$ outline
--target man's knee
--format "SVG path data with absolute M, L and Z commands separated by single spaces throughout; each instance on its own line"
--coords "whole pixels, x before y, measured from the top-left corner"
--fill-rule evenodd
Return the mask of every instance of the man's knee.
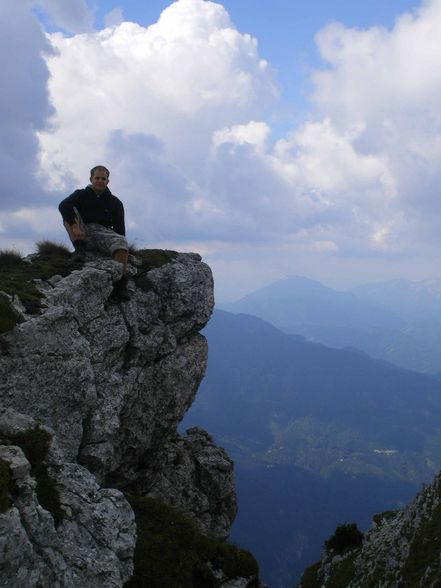
M 125 265 L 127 264 L 128 260 L 128 251 L 125 249 L 116 249 L 118 250 L 114 251 L 113 256 L 114 260 L 124 264 Z

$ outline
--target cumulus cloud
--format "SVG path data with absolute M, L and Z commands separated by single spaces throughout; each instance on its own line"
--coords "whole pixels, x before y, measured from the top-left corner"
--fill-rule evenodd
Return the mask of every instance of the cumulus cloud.
M 399 17 L 391 31 L 376 27 L 364 31 L 349 29 L 339 24 L 331 24 L 317 35 L 317 43 L 322 57 L 328 64 L 327 69 L 314 73 L 315 91 L 313 97 L 319 111 L 331 119 L 339 134 L 343 136 L 353 127 L 360 129 L 351 142 L 357 153 L 378 157 L 389 171 L 383 178 L 397 196 L 394 209 L 396 214 L 404 213 L 413 217 L 414 221 L 405 228 L 421 238 L 439 238 L 441 223 L 432 213 L 439 207 L 439 187 L 441 180 L 441 115 L 439 98 L 441 94 L 441 71 L 439 64 L 441 53 L 441 1 L 434 0 L 424 3 L 417 12 Z M 404 225 L 395 222 L 395 230 Z
M 143 133 L 157 137 L 164 145 L 170 161 L 185 167 L 199 168 L 201 158 L 209 145 L 212 133 L 220 127 L 248 120 L 276 92 L 268 65 L 258 57 L 256 40 L 248 35 L 240 34 L 233 26 L 226 11 L 221 5 L 200 0 L 179 0 L 163 11 L 158 22 L 147 28 L 128 22 L 94 33 L 67 38 L 60 34 L 50 35 L 51 41 L 57 53 L 47 61 L 51 73 L 50 90 L 56 114 L 53 120 L 54 132 L 41 134 L 43 165 L 55 185 L 60 185 L 60 168 L 72 169 L 79 181 L 90 162 L 103 156 L 109 135 L 117 129 L 129 134 Z

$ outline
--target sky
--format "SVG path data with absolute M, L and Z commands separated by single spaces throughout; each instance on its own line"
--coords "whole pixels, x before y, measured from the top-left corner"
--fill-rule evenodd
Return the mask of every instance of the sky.
M 362 283 L 399 278 L 417 280 L 441 278 L 441 0 L 372 0 L 363 4 L 352 0 L 223 0 L 216 2 L 205 0 L 2 0 L 0 7 L 1 48 L 0 121 L 0 248 L 14 248 L 25 254 L 34 250 L 36 241 L 47 239 L 68 243 L 57 207 L 62 198 L 88 183 L 90 167 L 104 163 L 111 171 L 109 189 L 124 201 L 129 242 L 138 247 L 155 247 L 198 252 L 214 271 L 216 301 L 226 303 L 285 276 L 304 275 L 341 290 Z

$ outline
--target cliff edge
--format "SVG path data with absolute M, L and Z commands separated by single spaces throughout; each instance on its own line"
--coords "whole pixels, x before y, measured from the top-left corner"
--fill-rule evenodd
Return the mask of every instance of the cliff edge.
M 0 400 L 0 586 L 121 587 L 133 577 L 135 548 L 140 535 L 146 536 L 133 512 L 140 500 L 149 499 L 185 515 L 196 533 L 222 543 L 227 537 L 236 512 L 232 461 L 201 428 L 192 428 L 183 437 L 176 428 L 191 404 L 207 365 L 207 342 L 199 332 L 209 319 L 214 305 L 212 272 L 198 255 L 155 250 L 138 251 L 129 261 L 131 299 L 122 303 L 114 294 L 114 284 L 121 276 L 121 264 L 90 255 L 84 265 L 75 263 L 60 249 L 19 259 L 0 260 Z M 212 559 L 198 571 L 203 586 L 258 586 L 257 575 L 247 568 L 248 577 L 242 577 L 237 568 L 227 571 Z M 147 579 L 136 586 L 160 585 Z

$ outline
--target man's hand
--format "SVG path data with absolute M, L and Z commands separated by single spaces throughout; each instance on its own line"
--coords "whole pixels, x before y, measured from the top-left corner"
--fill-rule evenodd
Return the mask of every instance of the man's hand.
M 79 224 L 77 223 L 73 223 L 75 224 L 70 225 L 71 235 L 72 233 L 73 240 L 84 240 L 85 238 L 85 234 L 81 229 Z

